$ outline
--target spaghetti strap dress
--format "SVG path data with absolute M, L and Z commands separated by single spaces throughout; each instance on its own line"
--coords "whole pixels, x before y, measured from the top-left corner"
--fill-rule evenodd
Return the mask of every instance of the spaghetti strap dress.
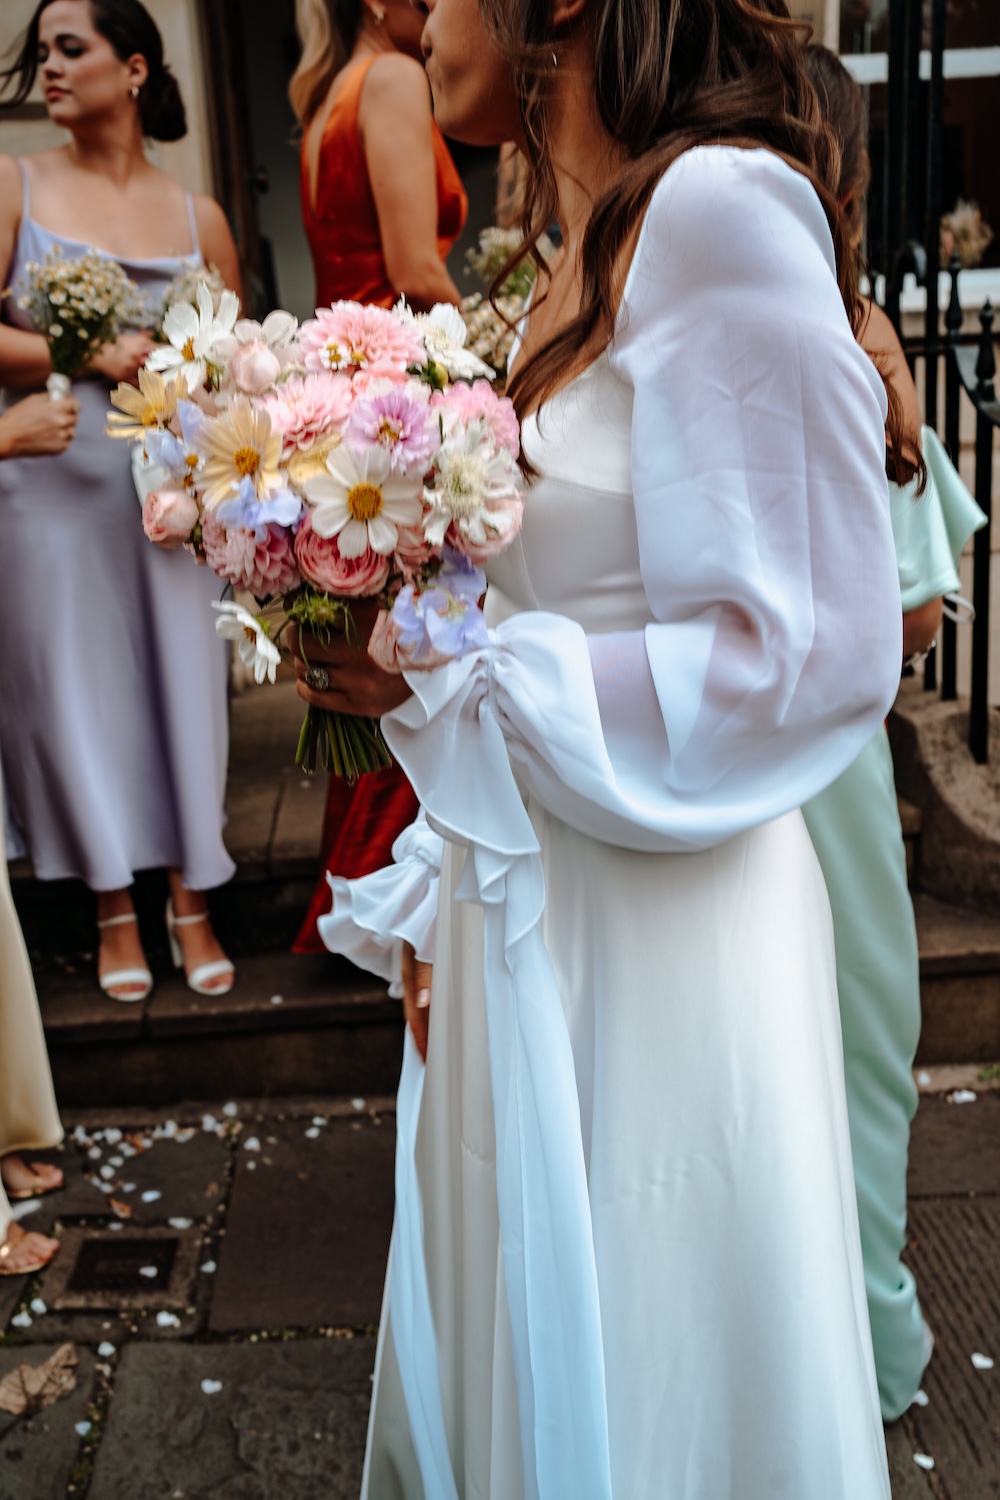
M 358 116 L 363 86 L 376 57 L 369 57 L 350 66 L 324 126 L 315 195 L 312 190 L 306 152 L 302 152 L 301 185 L 303 220 L 315 268 L 317 307 L 346 299 L 390 308 L 399 296 L 389 278 L 382 249 L 377 213 L 358 127 Z M 331 905 L 327 874 L 356 878 L 389 865 L 394 839 L 416 818 L 417 801 L 401 768 L 363 777 L 353 788 L 338 778 L 330 777 L 324 821 L 320 877 L 294 951 L 325 952 L 315 922 Z M 436 168 L 438 253 L 444 261 L 465 223 L 469 202 L 441 132 L 432 122 Z
M 228 746 L 227 652 L 215 633 L 211 603 L 220 586 L 207 569 L 192 568 L 188 555 L 154 548 L 144 536 L 127 445 L 105 436 L 110 386 L 100 379 L 81 379 L 72 388 L 81 408 L 75 439 L 64 455 L 19 458 L 0 463 L 0 525 L 3 537 L 4 583 L 0 593 L 0 742 L 11 823 L 40 880 L 79 878 L 98 891 L 127 887 L 139 869 L 177 867 L 189 889 L 207 889 L 225 882 L 235 870 L 222 839 Z M 29 315 L 18 305 L 29 263 L 42 263 L 54 248 L 66 257 L 81 257 L 90 247 L 37 224 L 31 213 L 29 171 L 22 162 L 23 210 L 2 313 L 9 324 L 31 330 Z M 191 197 L 187 206 L 193 246 L 189 255 L 120 262 L 148 299 L 153 324 L 171 281 L 202 259 Z M 20 393 L 5 391 L 5 406 Z

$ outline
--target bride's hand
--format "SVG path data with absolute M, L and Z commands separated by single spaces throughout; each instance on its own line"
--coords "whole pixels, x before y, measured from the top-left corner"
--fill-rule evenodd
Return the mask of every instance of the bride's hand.
M 362 717 L 380 718 L 405 701 L 412 693 L 401 676 L 385 672 L 368 655 L 368 642 L 380 609 L 376 600 L 362 600 L 352 604 L 351 613 L 354 628 L 349 640 L 338 630 L 327 645 L 308 631 L 303 631 L 301 641 L 297 627 L 289 627 L 287 642 L 293 656 L 299 694 L 308 704 L 331 712 Z M 325 689 L 315 685 L 320 673 L 325 673 L 327 681 Z
M 426 1060 L 433 966 L 418 960 L 414 949 L 409 943 L 404 943 L 402 958 L 402 976 L 404 991 L 403 1003 L 405 1019 L 411 1030 L 421 1059 Z

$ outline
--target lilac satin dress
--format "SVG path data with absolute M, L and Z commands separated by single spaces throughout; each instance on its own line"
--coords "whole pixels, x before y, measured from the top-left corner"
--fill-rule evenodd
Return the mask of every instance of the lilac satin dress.
M 81 878 L 95 891 L 122 888 L 143 868 L 177 867 L 191 889 L 213 888 L 235 871 L 222 839 L 228 746 L 227 649 L 215 634 L 211 601 L 221 594 L 218 580 L 181 551 L 163 552 L 146 539 L 131 474 L 129 446 L 105 436 L 110 387 L 92 378 L 73 385 L 82 412 L 70 450 L 61 456 L 20 458 L 0 463 L 0 747 L 9 806 L 8 846 L 19 840 L 40 879 Z M 41 227 L 32 219 L 28 180 L 22 165 L 25 203 L 2 315 L 7 323 L 30 329 L 28 316 L 17 304 L 27 263 L 43 261 L 54 245 L 65 255 L 82 255 L 89 248 Z M 188 200 L 194 248 L 190 256 L 122 262 L 155 309 L 174 276 L 201 257 L 192 205 Z M 4 406 L 19 398 L 20 392 L 4 392 Z

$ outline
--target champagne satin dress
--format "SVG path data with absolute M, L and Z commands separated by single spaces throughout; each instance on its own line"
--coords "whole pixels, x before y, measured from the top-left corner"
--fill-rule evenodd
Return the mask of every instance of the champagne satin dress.
M 306 151 L 302 152 L 301 181 L 303 220 L 315 268 L 317 307 L 345 299 L 391 307 L 400 294 L 389 279 L 381 244 L 377 212 L 358 126 L 359 107 L 365 81 L 376 56 L 351 64 L 323 129 L 315 196 L 310 182 Z M 321 953 L 324 949 L 315 921 L 331 908 L 327 873 L 354 879 L 390 864 L 392 843 L 417 815 L 417 800 L 401 768 L 363 777 L 353 789 L 337 777 L 330 777 L 324 824 L 320 877 L 294 951 Z M 443 262 L 464 225 L 469 202 L 443 137 L 433 125 L 438 210 L 437 243 Z

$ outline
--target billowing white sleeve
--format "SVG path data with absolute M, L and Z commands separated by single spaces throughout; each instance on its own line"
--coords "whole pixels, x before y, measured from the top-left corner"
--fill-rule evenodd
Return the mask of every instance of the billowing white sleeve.
M 894 699 L 901 662 L 901 619 L 885 467 L 885 399 L 881 379 L 851 334 L 835 279 L 832 241 L 822 208 L 809 182 L 770 152 L 711 147 L 689 152 L 667 171 L 653 195 L 637 246 L 610 355 L 613 368 L 633 390 L 631 465 L 642 580 L 652 620 L 643 633 L 587 637 L 575 622 L 543 612 L 518 615 L 496 628 L 488 661 L 408 677 L 420 700 L 390 716 L 395 745 L 436 825 L 451 823 L 439 810 L 456 805 L 457 785 L 433 787 L 432 733 L 418 747 L 408 733 L 431 720 L 469 714 L 478 690 L 463 678 L 478 674 L 521 784 L 558 816 L 598 838 L 639 848 L 696 848 L 716 843 L 798 806 L 839 776 L 869 740 Z

